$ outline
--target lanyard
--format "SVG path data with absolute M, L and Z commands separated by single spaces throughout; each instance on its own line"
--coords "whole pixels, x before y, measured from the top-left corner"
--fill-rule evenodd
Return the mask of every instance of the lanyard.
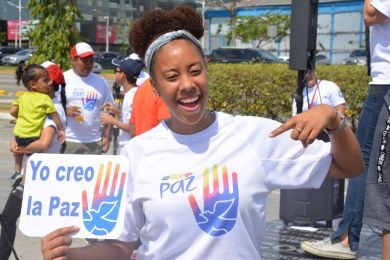
M 317 84 L 316 82 L 316 87 L 314 92 L 310 103 L 308 103 L 308 109 L 312 108 L 313 106 L 314 100 L 316 95 L 317 89 L 319 92 L 319 86 L 321 82 L 321 79 L 320 82 L 319 80 Z M 322 103 L 321 96 L 319 96 L 320 100 L 321 104 Z M 308 96 L 308 93 L 307 94 Z
M 382 183 L 384 182 L 383 177 L 383 168 L 386 156 L 387 140 L 387 135 L 390 129 L 390 117 L 388 117 L 388 118 L 386 121 L 386 125 L 383 131 L 382 130 L 382 135 L 380 148 L 379 155 L 377 162 L 377 183 Z M 387 107 L 388 111 L 389 113 L 390 111 L 390 106 Z

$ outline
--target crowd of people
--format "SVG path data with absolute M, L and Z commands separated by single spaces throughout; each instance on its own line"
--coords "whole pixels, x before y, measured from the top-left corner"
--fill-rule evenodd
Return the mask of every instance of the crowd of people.
M 372 26 L 372 78 L 356 136 L 346 124 L 345 113 L 346 102 L 338 86 L 333 82 L 317 79 L 316 71 L 308 71 L 303 112 L 297 115 L 294 102 L 292 118 L 283 123 L 260 117 L 234 115 L 208 110 L 208 72 L 203 49 L 199 40 L 204 34 L 202 16 L 189 6 L 180 6 L 170 11 L 156 10 L 149 12 L 135 22 L 129 36 L 129 42 L 135 53 L 121 60 L 112 60 L 115 67 L 115 82 L 120 88 L 123 99 L 116 103 L 105 79 L 91 72 L 95 53 L 89 44 L 81 42 L 73 46 L 70 53 L 72 68 L 63 73 L 59 67 L 51 62 L 26 65 L 21 74 L 23 83 L 29 91 L 25 98 L 38 93 L 43 100 L 29 107 L 22 98 L 13 104 L 11 111 L 16 118 L 15 139 L 10 142 L 11 151 L 16 155 L 16 173 L 23 172 L 20 156 L 40 152 L 83 154 L 102 154 L 108 151 L 113 126 L 119 128 L 119 152 L 130 161 L 128 187 L 126 197 L 125 229 L 117 239 L 97 241 L 81 248 L 71 248 L 71 235 L 79 231 L 77 226 L 58 228 L 41 239 L 43 259 L 129 259 L 135 248 L 139 259 L 205 259 L 214 258 L 259 259 L 261 255 L 259 246 L 265 234 L 265 208 L 267 195 L 275 189 L 298 188 L 319 188 L 325 178 L 350 178 L 343 219 L 331 239 L 324 241 L 304 241 L 301 245 L 304 250 L 316 255 L 346 259 L 356 258 L 363 215 L 364 190 L 368 168 L 369 173 L 366 200 L 369 210 L 364 213 L 364 222 L 383 228 L 383 258 L 390 257 L 389 210 L 385 208 L 390 190 L 386 183 L 388 171 L 382 169 L 380 177 L 376 167 L 383 148 L 382 131 L 388 127 L 389 110 L 382 109 L 390 83 L 390 44 L 383 45 L 383 40 L 390 41 L 390 3 L 378 0 L 366 0 L 364 10 L 366 24 Z M 15 174 L 12 189 L 2 214 L 6 224 L 1 230 L 0 259 L 7 259 L 11 252 L 21 205 L 21 198 L 16 191 L 24 179 Z M 191 179 L 191 187 L 180 192 L 159 192 L 163 182 L 170 184 L 170 176 L 187 173 L 180 179 L 184 182 Z M 28 123 L 34 125 L 36 129 L 21 136 L 19 131 Z M 328 137 L 327 142 L 315 140 L 323 133 Z M 27 121 L 34 112 L 39 123 Z M 45 110 L 33 111 L 37 106 L 44 106 Z M 379 148 L 371 154 L 372 147 Z

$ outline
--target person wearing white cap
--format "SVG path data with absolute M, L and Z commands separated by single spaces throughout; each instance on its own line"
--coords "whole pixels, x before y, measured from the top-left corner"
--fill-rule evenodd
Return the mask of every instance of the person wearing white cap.
M 73 46 L 71 50 L 71 56 L 72 68 L 64 73 L 65 81 L 67 85 L 66 98 L 67 96 L 67 109 L 66 144 L 65 153 L 80 154 L 100 154 L 106 152 L 109 147 L 112 125 L 107 125 L 102 136 L 99 117 L 103 104 L 108 102 L 114 104 L 114 100 L 106 80 L 100 76 L 92 73 L 93 63 L 93 58 L 95 53 L 90 45 L 84 42 L 80 42 Z

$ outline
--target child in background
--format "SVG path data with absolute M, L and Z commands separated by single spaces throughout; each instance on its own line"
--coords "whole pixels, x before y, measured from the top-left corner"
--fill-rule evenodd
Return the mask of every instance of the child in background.
M 143 67 L 142 61 L 132 59 L 128 56 L 126 59 L 120 60 L 115 59 L 111 62 L 116 66 L 115 71 L 115 83 L 119 85 L 123 88 L 124 93 L 124 97 L 120 108 L 116 107 L 107 101 L 104 105 L 104 110 L 110 113 L 101 113 L 100 118 L 101 123 L 106 124 L 111 124 L 120 129 L 119 134 L 119 152 L 127 142 L 135 134 L 130 124 L 130 118 L 132 110 L 132 105 L 134 96 L 137 90 L 136 83 L 141 72 Z M 110 114 L 114 115 L 121 118 L 116 118 L 111 116 Z
M 32 64 L 26 66 L 22 74 L 16 76 L 22 80 L 23 84 L 29 91 L 24 94 L 14 101 L 10 109 L 10 114 L 16 118 L 16 124 L 14 128 L 15 140 L 20 147 L 26 146 L 39 138 L 47 115 L 49 115 L 55 123 L 58 130 L 59 139 L 61 143 L 65 141 L 65 136 L 64 129 L 58 114 L 51 98 L 47 95 L 49 91 L 51 80 L 47 71 L 42 65 Z M 21 167 L 23 159 L 23 154 L 15 154 L 15 173 L 12 177 L 13 185 L 17 185 L 18 182 L 21 182 L 15 190 L 15 194 L 22 194 L 23 189 Z

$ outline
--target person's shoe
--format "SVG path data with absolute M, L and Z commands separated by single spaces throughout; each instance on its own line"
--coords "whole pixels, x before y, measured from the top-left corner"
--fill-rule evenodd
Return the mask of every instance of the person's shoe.
M 13 195 L 21 199 L 23 198 L 24 185 L 23 184 L 19 184 L 12 192 Z
M 23 175 L 19 172 L 16 172 L 10 177 L 11 181 L 11 187 L 14 189 L 19 185 L 22 180 Z
M 356 252 L 352 251 L 351 251 L 349 247 L 344 247 L 340 242 L 334 243 L 332 245 L 330 238 L 325 238 L 327 239 L 316 241 L 302 241 L 301 244 L 301 248 L 305 251 L 310 253 L 314 255 L 331 258 L 336 259 L 356 259 Z

